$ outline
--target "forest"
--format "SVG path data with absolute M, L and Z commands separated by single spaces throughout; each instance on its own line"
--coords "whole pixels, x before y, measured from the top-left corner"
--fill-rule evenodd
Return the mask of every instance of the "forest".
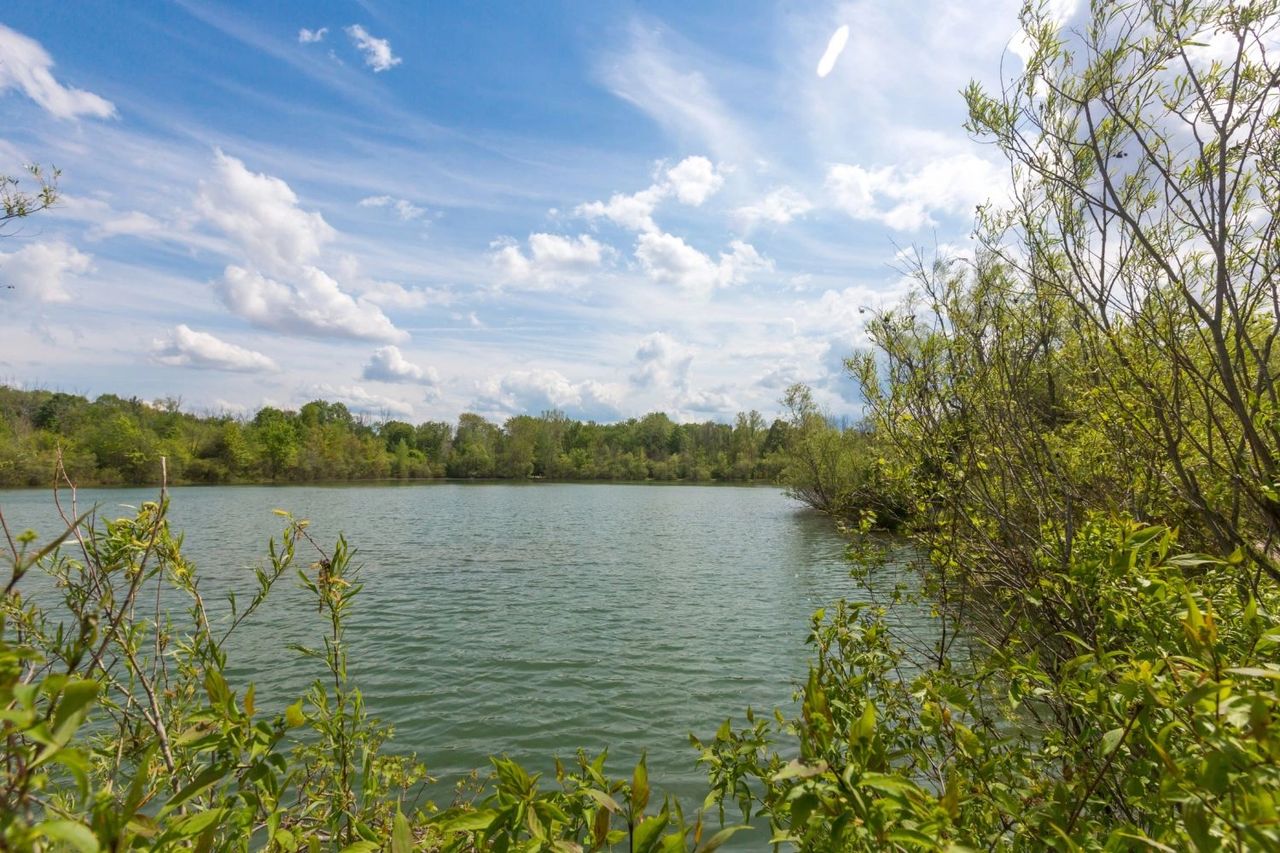
M 767 425 L 758 412 L 740 413 L 733 423 L 677 423 L 661 412 L 609 425 L 572 420 L 555 411 L 510 417 L 501 426 L 473 413 L 463 413 L 455 424 L 433 420 L 415 425 L 399 420 L 373 421 L 353 415 L 343 403 L 316 400 L 291 412 L 267 406 L 248 419 L 185 413 L 174 399 L 152 403 L 105 394 L 93 400 L 65 393 L 0 387 L 0 486 L 50 486 L 59 454 L 67 475 L 81 485 L 150 485 L 157 481 L 164 456 L 170 483 L 304 482 L 383 479 L 466 478 L 605 480 L 771 481 L 780 473 L 790 422 L 779 419 Z

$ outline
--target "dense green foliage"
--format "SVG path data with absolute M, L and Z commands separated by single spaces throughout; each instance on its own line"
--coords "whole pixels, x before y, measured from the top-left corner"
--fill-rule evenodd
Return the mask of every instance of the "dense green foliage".
M 889 449 L 878 435 L 865 424 L 849 427 L 839 425 L 814 402 L 810 389 L 801 383 L 788 388 L 784 400 L 789 416 L 779 481 L 791 497 L 842 522 L 856 524 L 866 519 L 879 528 L 897 529 L 911 513 L 907 499 L 884 455 Z
M 574 421 L 555 411 L 536 416 L 513 416 L 500 426 L 472 413 L 462 414 L 456 425 L 440 422 L 410 423 L 394 420 L 371 423 L 354 416 L 342 403 L 313 401 L 294 412 L 267 407 L 250 419 L 216 416 L 201 417 L 181 411 L 175 400 L 153 404 L 106 394 L 92 401 L 81 396 L 0 386 L 0 486 L 50 485 L 59 451 L 68 474 L 79 484 L 152 484 L 160 478 L 160 457 L 166 457 L 170 482 L 222 483 L 450 477 L 458 478 L 737 481 L 774 479 L 780 467 L 789 424 L 779 420 L 768 426 L 757 412 L 739 414 L 733 424 L 713 422 L 678 424 L 660 412 L 614 424 Z
M 1267 52 L 1280 26 L 1275 2 L 1152 2 L 1092 4 L 1088 26 L 1066 35 L 1034 4 L 1022 16 L 1032 51 L 1024 73 L 995 96 L 970 87 L 971 130 L 1001 147 L 1013 164 L 1011 204 L 981 212 L 974 257 L 915 264 L 916 294 L 870 324 L 874 349 L 849 361 L 869 404 L 865 432 L 894 495 L 906 497 L 907 529 L 922 551 L 923 598 L 938 614 L 940 639 L 932 649 L 913 648 L 883 608 L 841 605 L 814 620 L 815 655 L 799 719 L 724 728 L 703 747 L 718 797 L 767 816 L 776 837 L 809 849 L 1061 849 L 1263 850 L 1280 847 L 1280 401 L 1276 384 L 1280 327 L 1279 71 Z

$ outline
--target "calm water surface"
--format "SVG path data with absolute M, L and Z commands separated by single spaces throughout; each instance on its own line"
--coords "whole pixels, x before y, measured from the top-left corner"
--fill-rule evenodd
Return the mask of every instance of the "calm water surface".
M 349 624 L 352 670 L 372 713 L 396 727 L 395 749 L 419 753 L 439 782 L 434 793 L 447 800 L 450 786 L 495 753 L 506 753 L 537 769 L 550 770 L 553 756 L 570 759 L 578 746 L 594 751 L 610 746 L 610 767 L 621 776 L 646 749 L 655 784 L 696 804 L 706 788 L 686 734 L 710 735 L 725 716 L 790 704 L 793 687 L 806 673 L 805 633 L 811 612 L 842 597 L 859 597 L 842 558 L 843 541 L 826 519 L 801 509 L 775 488 L 676 485 L 442 484 L 322 487 L 200 487 L 172 489 L 172 521 L 186 533 L 186 554 L 197 562 L 206 593 L 253 589 L 251 569 L 282 525 L 271 509 L 281 507 L 312 520 L 311 531 L 322 543 L 344 533 L 355 548 L 364 588 Z M 278 708 L 298 697 L 318 674 L 317 663 L 288 650 L 288 643 L 317 643 L 324 626 L 292 578 L 232 641 L 233 680 L 256 682 L 260 707 Z M 0 492 L 0 505 L 13 526 L 51 533 L 57 528 L 47 492 Z M 155 495 L 152 489 L 81 490 L 81 507 L 95 503 L 112 516 Z

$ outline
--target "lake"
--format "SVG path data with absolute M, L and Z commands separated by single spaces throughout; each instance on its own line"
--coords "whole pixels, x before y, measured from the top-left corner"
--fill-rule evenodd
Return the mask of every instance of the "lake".
M 185 553 L 197 563 L 206 595 L 253 587 L 251 570 L 283 523 L 271 511 L 278 506 L 313 521 L 310 532 L 323 544 L 344 533 L 356 550 L 364 588 L 349 623 L 352 671 L 373 714 L 396 726 L 395 749 L 418 753 L 438 781 L 431 793 L 447 802 L 452 785 L 493 754 L 505 753 L 538 770 L 551 770 L 553 755 L 570 760 L 579 746 L 595 752 L 609 745 L 612 772 L 625 775 L 645 749 L 655 787 L 698 805 L 706 786 L 686 735 L 710 736 L 727 715 L 740 720 L 748 704 L 760 710 L 790 705 L 793 687 L 807 673 L 805 637 L 811 612 L 842 597 L 859 598 L 842 556 L 844 541 L 827 519 L 802 508 L 776 488 L 684 485 L 449 483 L 396 485 L 179 487 L 172 489 L 171 520 L 186 536 Z M 318 663 L 287 649 L 290 642 L 317 643 L 323 624 L 292 577 L 230 644 L 234 688 L 255 681 L 259 707 L 277 709 L 298 697 L 319 673 Z M 34 490 L 0 492 L 0 504 L 12 527 L 57 532 L 49 493 Z M 82 489 L 81 509 L 95 502 L 112 517 L 155 495 L 154 489 Z

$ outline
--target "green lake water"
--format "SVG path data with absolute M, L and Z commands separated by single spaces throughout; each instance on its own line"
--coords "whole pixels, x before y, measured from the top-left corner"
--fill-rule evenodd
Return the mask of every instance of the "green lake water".
M 251 570 L 282 525 L 271 509 L 281 507 L 312 520 L 311 532 L 322 543 L 344 533 L 355 548 L 364 588 L 349 622 L 352 672 L 373 714 L 397 727 L 393 748 L 418 753 L 438 781 L 431 793 L 447 802 L 452 785 L 495 753 L 505 753 L 538 770 L 551 770 L 553 756 L 571 760 L 577 747 L 610 750 L 609 768 L 620 776 L 647 750 L 653 784 L 696 806 L 706 788 L 687 733 L 709 736 L 726 716 L 790 705 L 794 686 L 806 673 L 805 637 L 811 612 L 842 597 L 860 598 L 842 557 L 844 542 L 827 519 L 803 509 L 776 488 L 678 485 L 437 483 L 401 485 L 173 488 L 171 519 L 186 535 L 186 554 L 197 562 L 206 596 L 253 588 Z M 316 643 L 325 626 L 291 577 L 230 643 L 233 687 L 256 681 L 259 707 L 277 709 L 298 697 L 318 674 L 317 663 L 287 649 L 289 643 Z M 57 523 L 47 491 L 0 491 L 0 506 L 12 526 L 53 534 Z M 154 489 L 81 490 L 81 509 L 95 503 L 112 517 L 155 495 Z

